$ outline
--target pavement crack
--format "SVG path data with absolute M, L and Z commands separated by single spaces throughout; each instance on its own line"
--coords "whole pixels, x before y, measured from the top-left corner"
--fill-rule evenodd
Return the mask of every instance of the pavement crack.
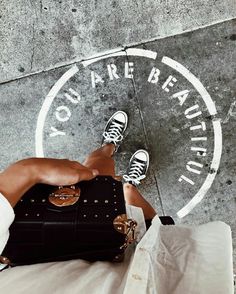
M 32 45 L 32 51 L 30 61 L 30 71 L 32 70 L 33 66 L 35 51 L 35 22 L 36 22 L 38 18 L 37 11 L 37 7 L 35 6 L 35 2 L 31 0 L 30 1 L 31 5 L 34 12 L 34 16 L 32 26 L 32 41 L 31 39 Z M 40 2 L 40 8 L 41 10 L 42 0 Z
M 145 124 L 143 115 L 137 93 L 137 90 L 134 78 L 131 79 L 132 83 L 134 92 L 134 96 L 137 104 L 137 106 L 139 113 L 143 130 L 144 134 L 145 144 L 145 148 L 149 149 L 148 148 L 149 144 L 149 141 Z M 165 215 L 163 204 L 159 187 L 156 175 L 155 174 L 155 170 L 151 167 L 150 166 L 150 170 L 153 177 L 155 181 L 155 185 L 156 187 L 159 200 L 162 212 L 162 215 Z M 129 59 L 125 48 L 126 56 L 127 60 L 129 61 Z
M 155 181 L 157 191 L 158 191 L 160 206 L 162 211 L 162 215 L 165 216 L 165 213 L 163 204 L 160 191 L 156 175 L 155 176 L 155 172 L 153 168 L 151 168 L 151 171 Z
M 134 2 L 134 3 L 137 9 L 139 9 L 139 4 L 137 0 L 135 1 Z
M 32 70 L 34 58 L 35 52 L 35 24 L 33 21 L 33 29 L 32 40 L 32 44 L 33 48 L 32 46 L 32 51 L 30 63 L 30 71 Z
M 79 59 L 75 59 L 71 61 L 59 63 L 56 65 L 45 69 L 32 72 L 25 74 L 21 76 L 16 77 L 12 79 L 7 80 L 0 82 L 0 85 L 5 84 L 19 80 L 37 75 L 42 73 L 46 73 L 57 69 L 63 68 L 63 67 L 75 65 L 77 63 L 82 63 L 83 61 L 87 61 L 95 59 L 99 57 L 103 57 L 108 56 L 112 53 L 116 53 L 119 52 L 124 51 L 126 50 L 122 47 L 120 47 L 109 51 L 103 52 L 103 54 L 100 53 L 88 58 Z
M 42 0 L 40 0 L 40 12 L 42 12 L 43 4 L 42 5 Z
M 117 7 L 121 13 L 122 17 L 124 14 L 123 10 L 119 4 L 118 5 Z

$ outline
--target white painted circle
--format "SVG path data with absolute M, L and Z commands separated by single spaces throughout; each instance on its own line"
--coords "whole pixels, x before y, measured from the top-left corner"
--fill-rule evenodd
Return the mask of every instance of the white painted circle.
M 211 166 L 211 170 L 215 170 L 213 174 L 209 173 L 199 190 L 185 206 L 177 212 L 177 217 L 182 218 L 188 214 L 204 197 L 214 181 L 220 162 L 222 151 L 222 132 L 220 119 L 214 118 L 212 122 L 214 133 L 214 151 Z M 62 75 L 62 76 L 54 85 L 46 97 L 39 113 L 35 134 L 36 157 L 44 157 L 43 142 L 43 131 L 46 118 L 51 105 L 52 105 L 54 99 L 64 84 L 74 75 L 78 72 L 79 68 L 75 65 Z M 215 105 L 208 92 L 199 80 L 185 67 L 176 61 L 166 56 L 162 57 L 162 63 L 163 63 L 177 71 L 189 81 L 201 96 L 210 114 L 215 117 L 217 113 Z M 110 57 L 125 56 L 137 56 L 149 58 L 155 60 L 157 56 L 156 52 L 149 50 L 135 48 L 131 48 L 124 51 L 122 51 L 99 57 L 82 62 L 84 67 L 96 62 Z

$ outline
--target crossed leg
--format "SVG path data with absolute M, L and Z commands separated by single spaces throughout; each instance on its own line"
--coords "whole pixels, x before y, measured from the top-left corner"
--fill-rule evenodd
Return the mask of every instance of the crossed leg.
M 117 179 L 115 172 L 115 164 L 112 156 L 114 152 L 115 148 L 114 144 L 106 144 L 88 155 L 83 164 L 84 165 L 89 168 L 96 169 L 99 171 L 99 175 L 109 175 L 116 179 Z M 123 187 L 124 192 L 124 196 L 126 203 L 134 206 L 141 207 L 143 211 L 145 219 L 152 219 L 156 215 L 156 211 L 154 209 L 143 197 L 139 192 L 137 188 L 131 184 L 125 183 Z
M 87 167 L 92 169 L 96 169 L 99 171 L 99 175 L 109 175 L 115 178 L 115 166 L 113 158 L 111 157 L 113 154 L 115 149 L 115 145 L 110 143 L 103 146 L 89 154 L 88 156 L 83 163 L 83 165 Z

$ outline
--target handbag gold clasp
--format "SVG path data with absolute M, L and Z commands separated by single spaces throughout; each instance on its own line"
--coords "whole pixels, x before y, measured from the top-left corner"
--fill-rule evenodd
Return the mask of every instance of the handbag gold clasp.
M 123 215 L 119 215 L 114 219 L 113 224 L 114 228 L 119 232 L 126 235 L 125 243 L 119 248 L 121 249 L 125 249 L 127 248 L 129 244 L 133 243 L 135 240 L 135 230 L 137 226 L 137 222 L 136 221 L 132 219 L 128 219 L 126 214 L 121 214 Z
M 49 195 L 49 202 L 56 206 L 60 207 L 65 206 L 70 206 L 76 203 L 79 199 L 81 192 L 80 188 L 77 187 L 77 188 L 73 185 L 69 187 L 58 186 L 60 187 L 55 191 Z

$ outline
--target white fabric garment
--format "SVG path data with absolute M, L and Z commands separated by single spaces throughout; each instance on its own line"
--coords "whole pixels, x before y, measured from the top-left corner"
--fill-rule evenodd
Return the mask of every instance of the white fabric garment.
M 9 230 L 8 230 L 13 221 L 15 216 L 14 211 L 12 207 L 6 198 L 0 193 L 0 256 L 6 244 L 9 237 Z
M 230 226 L 220 221 L 216 221 L 197 226 L 178 225 L 172 226 L 163 226 L 160 222 L 159 218 L 155 217 L 152 222 L 152 225 L 137 246 L 135 252 L 129 271 L 124 294 L 128 294 L 132 293 L 139 294 L 145 293 L 150 294 L 211 294 L 234 294 L 233 275 L 232 240 Z
M 233 294 L 232 240 L 230 227 L 222 222 L 213 222 L 198 226 L 186 226 L 182 225 L 162 226 L 157 215 L 153 220 L 151 226 L 142 238 L 136 247 L 131 245 L 127 250 L 124 262 L 120 263 L 102 262 L 90 263 L 86 261 L 78 260 L 21 266 L 4 270 L 0 274 L 1 293 L 28 294 L 37 294 L 41 293 L 48 294 L 75 294 L 80 293 L 103 294 L 203 294 Z M 3 198 L 0 203 L 0 236 L 1 244 L 5 244 L 8 236 L 8 228 L 15 216 L 9 204 Z M 139 211 L 130 207 L 132 215 L 139 215 Z M 140 238 L 143 233 L 140 226 Z

